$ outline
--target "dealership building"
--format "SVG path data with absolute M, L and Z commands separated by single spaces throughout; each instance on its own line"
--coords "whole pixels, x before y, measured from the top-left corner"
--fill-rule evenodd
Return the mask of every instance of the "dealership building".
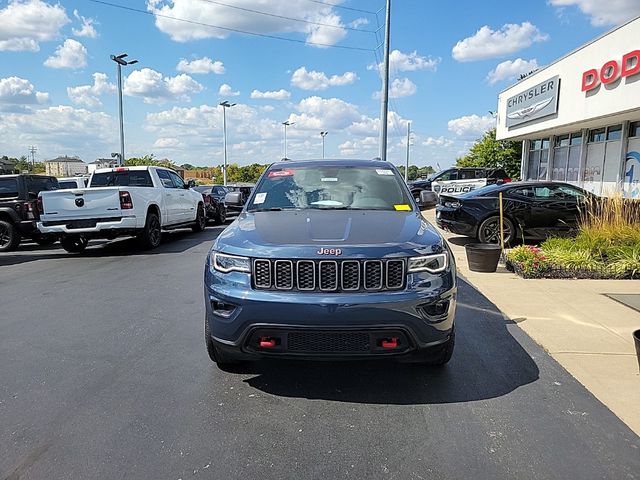
M 497 139 L 523 140 L 521 175 L 522 180 L 541 180 L 569 182 L 600 195 L 610 195 L 622 191 L 626 197 L 640 198 L 640 17 L 606 33 L 547 66 L 536 71 L 499 94 L 498 103 Z

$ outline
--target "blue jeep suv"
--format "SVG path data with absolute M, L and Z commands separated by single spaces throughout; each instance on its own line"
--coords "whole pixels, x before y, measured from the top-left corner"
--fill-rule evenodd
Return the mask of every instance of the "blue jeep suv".
M 277 358 L 332 359 L 390 358 L 436 365 L 447 363 L 453 354 L 456 293 L 455 263 L 449 248 L 439 233 L 423 219 L 406 185 L 393 165 L 378 160 L 312 160 L 279 162 L 270 166 L 261 177 L 238 218 L 217 237 L 207 257 L 204 278 L 206 314 L 205 339 L 209 357 L 220 366 L 244 360 L 272 357 Z M 232 203 L 236 200 L 231 192 L 226 201 Z

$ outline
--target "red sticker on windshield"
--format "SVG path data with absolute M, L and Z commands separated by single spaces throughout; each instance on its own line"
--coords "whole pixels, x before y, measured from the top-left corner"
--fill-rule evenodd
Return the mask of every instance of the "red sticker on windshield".
M 269 172 L 268 177 L 278 177 L 293 176 L 294 172 L 291 170 L 281 170 L 277 171 L 273 171 Z

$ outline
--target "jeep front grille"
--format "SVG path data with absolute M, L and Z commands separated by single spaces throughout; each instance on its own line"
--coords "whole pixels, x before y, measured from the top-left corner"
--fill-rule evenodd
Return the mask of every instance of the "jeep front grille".
M 279 260 L 256 259 L 253 263 L 253 284 L 256 289 L 269 290 L 293 290 L 302 291 L 335 292 L 375 291 L 398 290 L 404 288 L 406 275 L 405 261 L 401 259 L 385 260 L 322 260 L 318 261 L 310 260 Z

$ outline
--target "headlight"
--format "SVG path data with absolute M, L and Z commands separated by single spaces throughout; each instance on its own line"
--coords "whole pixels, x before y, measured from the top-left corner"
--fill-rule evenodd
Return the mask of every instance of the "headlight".
M 439 273 L 445 270 L 448 265 L 448 253 L 441 253 L 430 255 L 410 258 L 408 264 L 408 273 L 424 271 L 432 273 Z
M 460 208 L 461 205 L 460 202 L 454 201 L 452 202 L 445 202 L 444 205 L 445 207 L 450 208 L 456 209 Z
M 250 273 L 250 260 L 246 257 L 235 256 L 216 252 L 211 252 L 210 259 L 211 266 L 216 270 L 225 273 L 233 271 Z

